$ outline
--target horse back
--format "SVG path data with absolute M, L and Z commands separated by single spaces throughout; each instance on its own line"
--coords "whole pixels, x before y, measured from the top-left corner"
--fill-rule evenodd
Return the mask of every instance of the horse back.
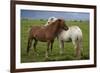
M 30 34 L 29 35 L 31 38 L 34 38 L 40 41 L 43 41 L 44 42 L 48 39 L 48 36 L 45 35 L 49 35 L 48 31 L 47 30 L 46 27 L 41 27 L 41 26 L 34 26 L 30 29 Z M 49 36 L 50 37 L 50 36 Z
M 29 36 L 31 37 L 35 37 L 34 36 L 37 30 L 41 28 L 40 26 L 32 26 L 29 32 Z

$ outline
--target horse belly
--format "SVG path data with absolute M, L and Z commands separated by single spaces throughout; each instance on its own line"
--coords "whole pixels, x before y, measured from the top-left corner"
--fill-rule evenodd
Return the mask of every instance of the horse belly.
M 40 33 L 36 33 L 35 38 L 40 41 L 42 42 L 46 42 L 46 40 L 45 33 L 43 32 L 38 32 Z

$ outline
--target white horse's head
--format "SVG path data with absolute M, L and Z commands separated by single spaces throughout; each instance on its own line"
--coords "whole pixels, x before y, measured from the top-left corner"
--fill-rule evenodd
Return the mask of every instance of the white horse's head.
M 44 26 L 46 26 L 53 22 L 54 22 L 58 19 L 55 17 L 50 17 L 47 22 Z

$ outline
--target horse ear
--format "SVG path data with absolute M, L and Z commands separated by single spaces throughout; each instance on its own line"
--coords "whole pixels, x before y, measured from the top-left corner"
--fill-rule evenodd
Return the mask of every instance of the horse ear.
M 57 20 L 60 22 L 63 20 L 59 19 Z
M 64 26 L 60 24 L 64 24 L 64 20 L 60 19 L 58 19 L 58 23 L 62 26 Z
M 58 19 L 58 23 L 61 25 L 59 26 L 65 30 L 68 30 L 69 29 L 67 25 L 66 25 L 64 20 L 62 19 Z M 61 30 L 62 30 L 62 29 L 61 28 Z
M 61 19 L 56 20 L 57 22 L 57 24 L 61 24 Z

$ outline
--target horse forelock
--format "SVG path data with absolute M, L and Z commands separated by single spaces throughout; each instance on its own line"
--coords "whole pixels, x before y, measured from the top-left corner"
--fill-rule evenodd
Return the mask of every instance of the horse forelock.
M 51 23 L 56 21 L 58 18 L 54 17 L 50 17 L 47 21 L 47 22 L 44 26 L 50 25 Z
M 52 22 L 47 25 L 48 26 L 53 26 L 57 24 L 58 22 L 58 20 L 54 21 L 56 22 Z

